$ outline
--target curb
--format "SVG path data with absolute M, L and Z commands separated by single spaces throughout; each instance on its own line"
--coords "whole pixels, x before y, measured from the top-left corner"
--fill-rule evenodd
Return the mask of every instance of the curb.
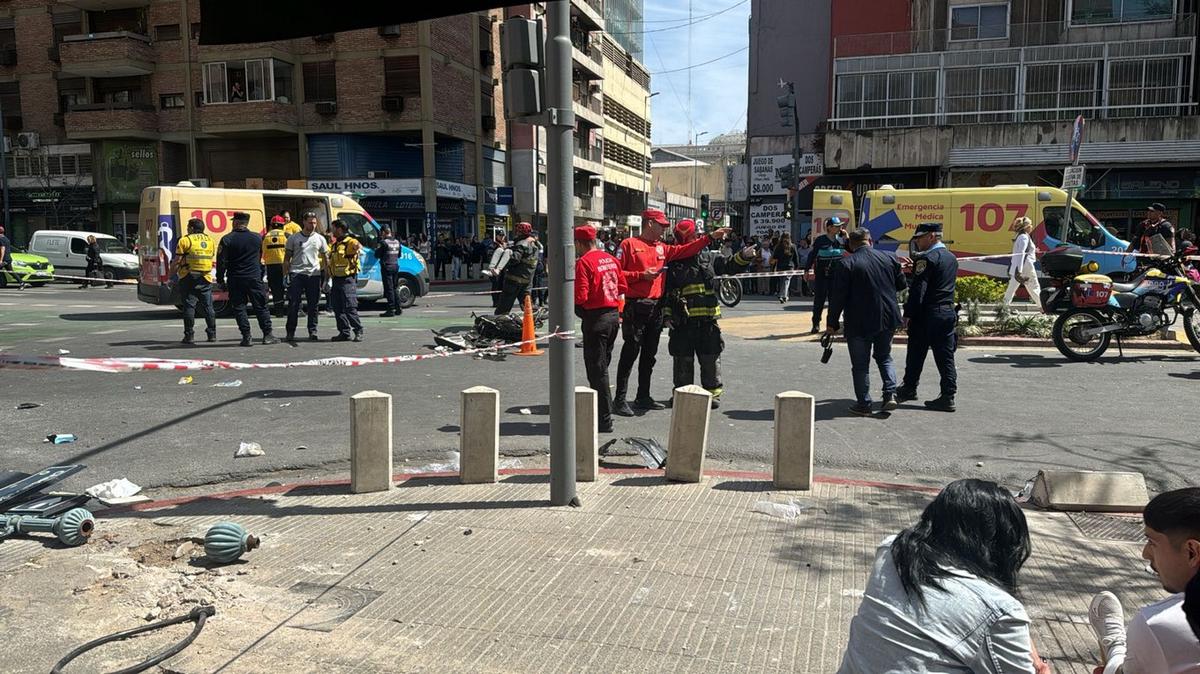
M 319 480 L 227 491 L 200 495 L 155 500 L 110 507 L 103 512 L 149 511 L 208 500 L 220 500 L 283 493 L 299 488 L 345 486 L 351 484 L 349 479 Z M 898 483 L 826 476 L 815 476 L 813 482 L 843 486 L 855 486 L 933 494 L 940 493 L 940 488 Z M 717 470 L 705 470 L 704 475 L 708 477 L 736 479 L 759 480 L 769 484 L 772 479 L 772 473 L 753 471 Z M 601 474 L 658 477 L 665 477 L 665 469 L 619 468 L 600 468 Z M 393 475 L 393 482 L 405 482 L 416 479 L 458 478 L 459 472 L 428 472 L 424 473 L 405 473 Z M 520 469 L 499 469 L 499 475 L 549 475 L 549 469 L 539 468 Z

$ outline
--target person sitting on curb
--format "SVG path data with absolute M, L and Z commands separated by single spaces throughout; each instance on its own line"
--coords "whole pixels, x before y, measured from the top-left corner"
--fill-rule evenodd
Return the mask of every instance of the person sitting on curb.
M 1189 625 L 1189 616 L 1184 612 L 1185 589 L 1192 589 L 1192 614 L 1199 613 L 1195 586 L 1200 578 L 1200 486 L 1161 493 L 1149 502 L 1142 513 L 1147 542 L 1141 555 L 1147 560 L 1170 596 L 1139 611 L 1126 627 L 1121 603 L 1111 591 L 1100 592 L 1092 601 L 1089 610 L 1089 618 L 1101 646 L 1103 664 L 1095 670 L 1096 674 L 1200 674 L 1200 634 L 1193 633 L 1197 625 Z
M 1050 674 L 1050 668 L 1037 654 L 1030 637 L 1030 618 L 1016 597 L 1019 571 L 1032 552 L 1025 514 L 1009 492 L 993 482 L 965 479 L 948 484 L 924 510 L 918 523 L 881 543 L 867 584 L 864 599 L 850 625 L 849 641 L 838 674 L 899 674 L 903 672 L 973 672 L 997 674 Z

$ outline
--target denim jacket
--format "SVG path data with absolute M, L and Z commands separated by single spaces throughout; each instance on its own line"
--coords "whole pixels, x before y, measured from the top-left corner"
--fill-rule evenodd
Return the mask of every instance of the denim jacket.
M 1003 589 L 966 571 L 951 569 L 954 575 L 942 580 L 946 592 L 931 587 L 925 590 L 926 605 L 924 609 L 910 600 L 901 583 L 894 564 L 890 547 L 895 536 L 885 539 L 879 548 L 863 600 L 851 623 L 849 642 L 838 674 L 950 674 L 967 673 L 990 674 L 1030 674 L 1034 672 L 1029 627 L 1030 620 L 1021 603 Z

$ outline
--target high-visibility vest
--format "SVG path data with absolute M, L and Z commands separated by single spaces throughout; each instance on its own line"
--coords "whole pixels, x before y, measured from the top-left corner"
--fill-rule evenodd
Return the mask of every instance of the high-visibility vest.
M 180 242 L 179 248 L 184 257 L 181 269 L 181 274 L 188 273 L 199 273 L 209 276 L 214 266 L 216 248 L 211 237 L 204 233 L 187 234 Z
M 263 237 L 262 252 L 262 258 L 265 265 L 284 264 L 287 237 L 282 228 L 273 228 Z
M 298 224 L 292 221 L 290 221 L 283 226 L 283 231 L 285 235 L 289 237 L 293 234 L 298 233 L 302 231 L 302 227 Z
M 347 235 L 332 245 L 330 255 L 330 275 L 337 277 L 343 277 L 355 275 L 359 272 L 359 261 L 361 245 L 354 237 Z

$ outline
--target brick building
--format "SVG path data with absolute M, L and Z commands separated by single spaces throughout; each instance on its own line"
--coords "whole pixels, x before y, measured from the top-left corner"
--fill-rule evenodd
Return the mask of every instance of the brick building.
M 505 184 L 506 131 L 498 82 L 498 10 L 422 22 L 267 43 L 200 47 L 198 0 L 72 0 L 65 2 L 13 0 L 0 6 L 0 103 L 13 150 L 7 161 L 14 176 L 72 191 L 71 204 L 85 199 L 77 193 L 89 190 L 95 207 L 76 223 L 119 234 L 135 227 L 140 190 L 147 185 L 193 179 L 228 187 L 300 187 L 358 193 L 371 214 L 405 234 L 428 230 L 466 234 L 478 233 L 486 220 L 503 221 L 506 211 L 487 188 Z M 32 213 L 12 216 L 19 241 L 37 228 L 57 226 L 54 217 Z

